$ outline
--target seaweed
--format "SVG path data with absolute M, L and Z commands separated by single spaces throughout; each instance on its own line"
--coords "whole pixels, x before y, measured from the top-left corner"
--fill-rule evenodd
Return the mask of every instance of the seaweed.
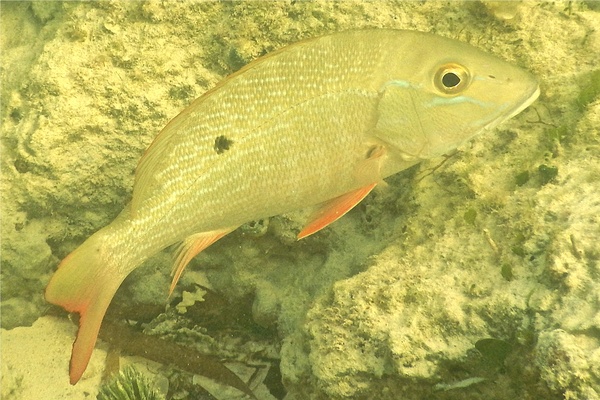
M 512 350 L 512 346 L 505 341 L 499 339 L 491 338 L 486 338 L 479 340 L 475 343 L 475 347 L 481 354 L 486 361 L 492 365 L 499 367 L 503 365 L 508 355 Z
M 477 216 L 477 211 L 473 208 L 469 208 L 464 214 L 463 216 L 466 223 L 471 225 L 475 225 L 475 223 Z
M 525 170 L 516 175 L 515 180 L 516 185 L 518 186 L 522 186 L 526 184 L 529 181 L 530 177 L 529 171 Z
M 576 101 L 579 111 L 583 112 L 589 104 L 596 100 L 600 94 L 600 68 L 587 74 L 583 75 L 580 79 L 579 85 L 581 90 L 578 96 Z
M 99 335 L 103 340 L 116 347 L 126 354 L 137 355 L 165 365 L 172 365 L 181 370 L 200 375 L 237 389 L 254 399 L 256 398 L 249 386 L 230 370 L 216 357 L 203 354 L 192 348 L 186 347 L 155 336 L 151 336 L 135 331 L 132 327 L 110 321 L 105 321 Z
M 558 168 L 554 166 L 548 166 L 544 164 L 541 164 L 538 168 L 541 186 L 544 186 L 552 181 L 557 177 L 558 173 Z
M 136 369 L 130 366 L 126 368 L 118 375 L 111 380 L 100 387 L 96 400 L 164 400 L 164 396 L 160 395 L 152 386 L 148 380 Z

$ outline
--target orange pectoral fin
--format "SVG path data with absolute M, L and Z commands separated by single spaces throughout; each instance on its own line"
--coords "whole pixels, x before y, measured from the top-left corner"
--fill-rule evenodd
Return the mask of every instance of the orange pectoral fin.
M 127 274 L 120 273 L 120 268 L 114 267 L 99 257 L 101 241 L 101 231 L 91 237 L 62 261 L 58 269 L 52 277 L 45 291 L 45 297 L 48 302 L 61 306 L 70 312 L 80 313 L 79 328 L 76 339 L 73 345 L 70 367 L 70 379 L 71 385 L 77 383 L 86 369 L 96 342 L 101 323 L 108 307 L 115 293 Z
M 169 297 L 172 293 L 185 268 L 192 259 L 202 251 L 224 236 L 236 229 L 236 227 L 213 231 L 198 233 L 185 238 L 178 250 L 172 274 L 173 276 L 172 282 L 169 289 Z
M 304 238 L 324 228 L 328 225 L 340 218 L 348 212 L 370 193 L 377 184 L 378 183 L 372 183 L 372 184 L 337 197 L 324 203 L 310 218 L 309 222 L 298 235 L 298 239 Z

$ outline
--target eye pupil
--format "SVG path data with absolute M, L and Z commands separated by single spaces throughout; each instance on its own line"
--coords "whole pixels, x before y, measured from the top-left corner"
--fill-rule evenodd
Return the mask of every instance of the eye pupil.
M 433 77 L 433 86 L 441 95 L 448 96 L 457 96 L 464 92 L 469 87 L 470 79 L 469 70 L 460 64 L 454 63 L 444 63 L 446 64 L 439 65 Z
M 444 74 L 442 78 L 442 84 L 447 88 L 453 88 L 457 86 L 460 82 L 461 80 L 459 76 L 452 72 L 447 72 L 449 73 Z

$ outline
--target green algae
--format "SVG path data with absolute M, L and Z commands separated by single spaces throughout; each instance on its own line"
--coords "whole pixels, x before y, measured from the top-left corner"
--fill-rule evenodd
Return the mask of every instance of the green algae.
M 550 166 L 543 164 L 541 164 L 538 168 L 539 178 L 541 187 L 555 180 L 558 175 L 558 167 L 554 166 Z
M 600 69 L 598 69 L 585 74 L 580 78 L 580 91 L 577 97 L 576 101 L 578 108 L 582 113 L 588 105 L 597 99 L 600 94 Z

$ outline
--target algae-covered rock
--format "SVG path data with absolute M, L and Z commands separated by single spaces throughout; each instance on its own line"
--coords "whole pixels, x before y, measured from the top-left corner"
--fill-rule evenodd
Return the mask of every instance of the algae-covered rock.
M 572 398 L 591 399 L 599 398 L 600 394 L 598 390 L 600 383 L 598 366 L 600 350 L 598 350 L 599 340 L 586 335 L 570 334 L 560 329 L 556 329 L 543 332 L 539 335 L 535 355 L 535 361 L 540 370 L 542 378 L 552 390 L 564 394 L 564 398 L 568 399 Z

